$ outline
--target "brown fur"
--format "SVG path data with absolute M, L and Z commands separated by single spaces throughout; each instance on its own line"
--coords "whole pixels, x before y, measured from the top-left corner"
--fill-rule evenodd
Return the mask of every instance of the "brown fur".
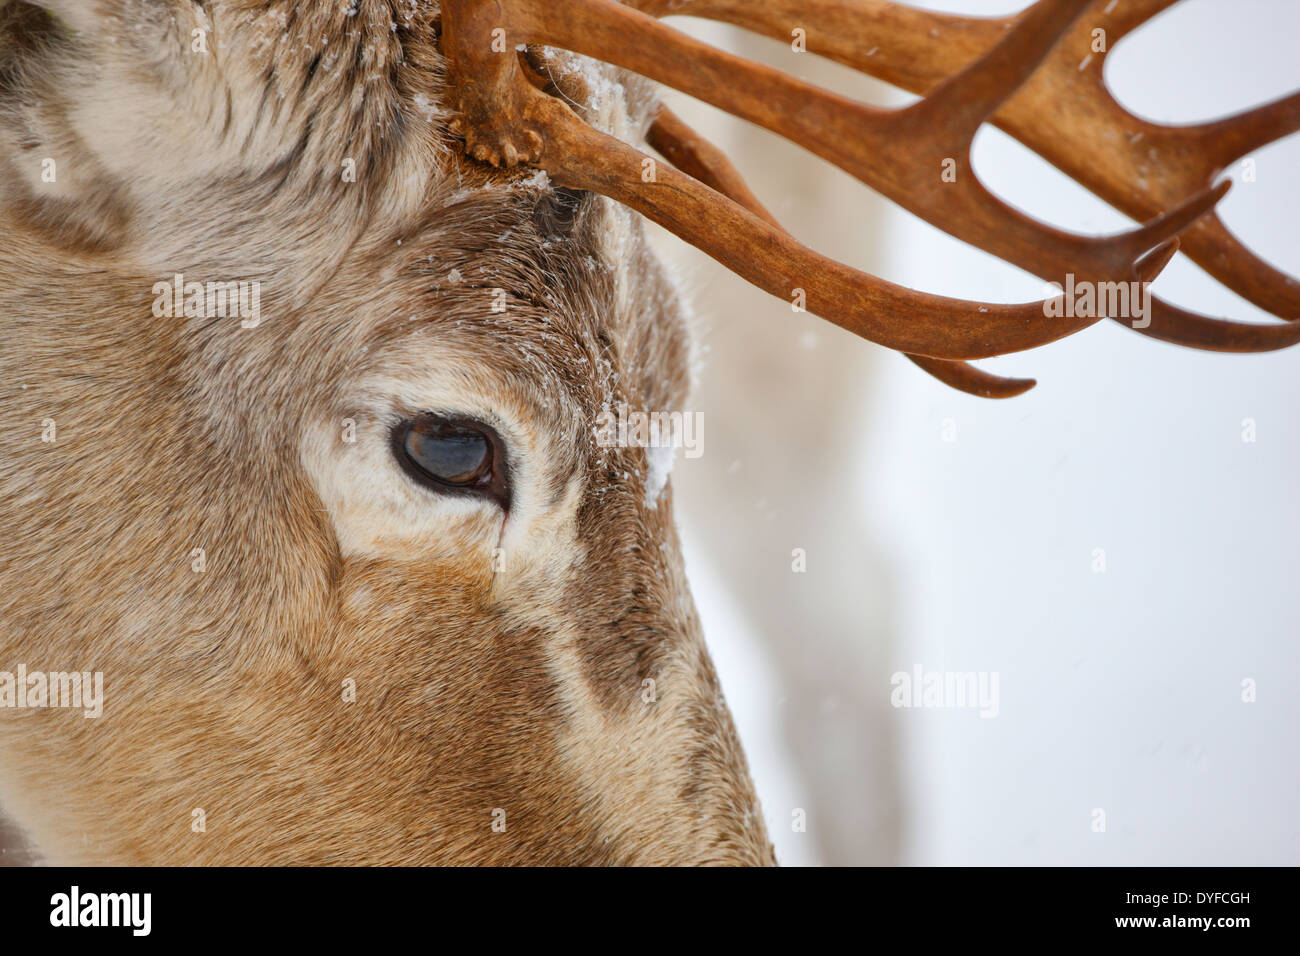
M 602 199 L 559 193 L 531 174 L 501 174 L 466 161 L 448 138 L 434 5 L 407 0 L 331 2 L 131 0 L 29 4 L 0 0 L 0 324 L 0 669 L 103 670 L 104 717 L 51 709 L 0 709 L 0 804 L 24 826 L 44 859 L 61 863 L 770 863 L 772 850 L 685 583 L 669 497 L 647 496 L 645 451 L 599 448 L 592 437 L 596 415 L 618 401 L 649 410 L 684 407 L 690 359 L 681 303 L 630 214 Z M 374 450 L 399 415 L 418 412 L 422 394 L 452 395 L 501 427 L 516 464 L 517 510 L 451 508 L 409 482 Z M 201 280 L 260 280 L 262 325 L 244 330 L 237 319 L 154 318 L 152 285 L 177 273 Z M 639 136 L 653 93 L 637 80 L 593 68 L 556 81 L 575 97 L 596 90 L 590 120 L 623 136 Z M 207 28 L 208 55 L 188 52 L 194 28 Z M 57 184 L 40 182 L 43 157 L 57 160 Z M 488 308 L 496 288 L 509 296 L 504 314 Z M 339 440 L 345 418 L 356 422 L 357 443 Z M 57 422 L 57 441 L 41 442 L 42 420 Z M 206 549 L 207 570 L 190 569 L 195 547 Z M 341 178 L 344 158 L 355 159 L 356 182 Z M 506 832 L 493 831 L 494 808 L 506 811 Z M 356 702 L 343 701 L 343 680 L 356 681 Z M 190 826 L 201 807 L 207 832 Z

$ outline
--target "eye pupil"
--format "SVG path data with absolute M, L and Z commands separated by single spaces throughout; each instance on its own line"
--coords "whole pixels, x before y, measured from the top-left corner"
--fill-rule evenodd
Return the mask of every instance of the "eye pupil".
M 456 486 L 470 486 L 485 480 L 491 473 L 492 447 L 486 435 L 478 431 L 442 421 L 412 423 L 406 432 L 403 447 L 411 462 L 435 480 Z

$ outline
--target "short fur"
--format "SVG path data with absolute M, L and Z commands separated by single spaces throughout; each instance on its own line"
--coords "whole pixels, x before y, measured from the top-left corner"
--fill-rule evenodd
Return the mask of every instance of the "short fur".
M 691 358 L 681 300 L 627 211 L 602 199 L 556 191 L 538 173 L 499 173 L 463 159 L 448 133 L 436 6 L 411 0 L 211 0 L 64 0 L 39 5 L 0 0 L 0 324 L 0 669 L 104 671 L 104 717 L 52 709 L 0 709 L 0 799 L 49 862 L 151 864 L 514 863 L 557 864 L 771 863 L 772 849 L 685 582 L 668 492 L 648 490 L 645 450 L 599 448 L 592 429 L 605 408 L 682 409 Z M 510 448 L 516 498 L 505 521 L 494 505 L 440 497 L 402 475 L 385 442 L 400 417 L 430 410 L 468 413 L 494 424 Z M 573 57 L 552 57 L 556 82 L 596 124 L 626 138 L 639 137 L 654 95 L 644 83 Z M 233 318 L 154 318 L 152 286 L 173 277 L 261 282 L 261 325 L 249 329 Z M 56 160 L 57 181 L 42 182 L 42 159 Z M 190 52 L 198 29 L 209 52 Z

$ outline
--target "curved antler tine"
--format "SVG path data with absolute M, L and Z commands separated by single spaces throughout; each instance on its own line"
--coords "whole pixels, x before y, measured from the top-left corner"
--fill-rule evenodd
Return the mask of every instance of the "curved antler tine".
M 1284 137 L 1300 131 L 1300 90 L 1291 94 L 1255 108 L 1218 120 L 1196 126 L 1175 129 L 1189 140 L 1200 140 L 1206 146 L 1207 162 L 1221 168 Z M 1213 174 L 1217 169 L 1210 168 L 1209 173 Z
M 1135 264 L 1134 273 L 1137 279 L 1142 282 L 1150 283 L 1160 274 L 1178 252 L 1180 247 L 1180 241 L 1177 237 L 1167 241 L 1145 255 Z
M 743 177 L 722 151 L 687 124 L 668 108 L 661 104 L 647 133 L 647 142 L 684 172 L 737 203 L 773 226 L 784 231 L 780 224 L 752 193 Z M 1007 398 L 1022 394 L 1037 383 L 1031 379 L 1005 378 L 988 373 L 962 362 L 907 355 L 917 366 L 951 387 L 980 397 Z
M 982 123 L 992 116 L 1005 101 L 1021 87 L 1092 0 L 1040 0 L 1014 19 L 1004 37 L 973 63 L 943 80 L 922 99 L 898 114 L 916 113 L 945 133 L 951 146 L 968 145 Z
M 955 362 L 909 354 L 907 358 L 936 379 L 960 391 L 982 398 L 1004 399 L 1018 396 L 1033 388 L 1037 383 L 1035 379 L 1012 378 L 997 376 L 964 362 Z
M 1145 316 L 1139 321 L 1115 318 L 1119 323 L 1128 325 L 1142 334 L 1168 342 L 1198 349 L 1224 352 L 1249 353 L 1278 350 L 1300 343 L 1300 323 L 1257 324 L 1241 323 L 1203 316 L 1153 297 L 1145 311 Z M 1137 263 L 1136 272 L 1140 281 L 1147 282 L 1164 268 L 1179 249 L 1179 240 L 1174 239 L 1153 251 Z
M 533 90 L 541 99 L 529 113 L 543 130 L 546 147 L 541 163 L 555 182 L 569 188 L 599 192 L 631 208 L 683 238 L 753 284 L 783 299 L 803 292 L 809 311 L 873 342 L 905 352 L 945 359 L 983 358 L 1034 347 L 1059 339 L 1096 322 L 1096 317 L 1065 316 L 1062 309 L 1047 310 L 1041 301 L 1010 305 L 966 302 L 909 290 L 852 269 L 805 248 L 783 230 L 758 217 L 730 199 L 668 165 L 658 167 L 649 182 L 642 179 L 643 153 L 587 125 L 558 101 Z
M 682 171 L 731 199 L 775 227 L 782 228 L 779 222 L 756 197 L 736 168 L 715 145 L 700 135 L 667 107 L 661 104 L 646 135 L 647 143 Z
M 1300 281 L 1264 261 L 1231 232 L 1216 214 L 1198 220 L 1184 235 L 1184 244 L 1189 257 L 1228 288 L 1260 308 L 1288 321 L 1300 321 Z M 1195 127 L 1177 128 L 1168 131 L 1180 140 L 1197 143 L 1204 157 L 1203 176 L 1211 178 L 1228 165 L 1282 137 L 1300 132 L 1300 90 L 1290 95 L 1246 112 Z
M 1225 286 L 1263 310 L 1290 322 L 1300 321 L 1300 281 L 1267 263 L 1242 244 L 1227 228 L 1217 215 L 1211 214 L 1199 220 L 1181 237 L 1185 249 L 1194 250 L 1189 257 Z
M 1225 180 L 1215 186 L 1205 189 L 1173 209 L 1158 216 L 1137 229 L 1118 237 L 1133 256 L 1142 255 L 1156 245 L 1167 242 L 1170 238 L 1179 235 L 1200 218 L 1212 210 L 1231 188 L 1231 181 Z
M 1145 325 L 1132 323 L 1128 320 L 1117 320 L 1141 334 L 1172 343 L 1203 350 L 1233 353 L 1253 353 L 1280 350 L 1300 343 L 1300 323 L 1251 324 L 1212 318 L 1192 312 L 1157 298 L 1153 298 Z
M 1254 150 L 1300 130 L 1300 91 L 1223 120 L 1183 127 L 1156 124 L 1132 115 L 1113 98 L 1104 81 L 1104 59 L 1116 42 L 1179 0 L 1094 0 L 1024 85 L 991 117 L 993 122 L 1115 207 L 1139 221 L 1155 217 L 1212 184 L 1224 168 Z M 809 50 L 916 93 L 927 94 L 972 64 L 993 47 L 1016 21 L 965 17 L 929 12 L 882 0 L 713 0 L 677 3 L 666 0 L 634 0 L 637 6 L 655 15 L 686 14 L 720 20 L 785 41 L 796 27 L 804 30 Z M 1214 215 L 1206 215 L 1182 233 L 1182 252 L 1230 289 L 1264 310 L 1289 321 L 1300 319 L 1300 282 L 1263 261 L 1225 229 Z M 1287 338 L 1283 331 L 1228 333 L 1217 320 L 1203 319 L 1207 325 L 1172 320 L 1162 323 L 1171 341 L 1204 342 L 1216 349 L 1225 341 L 1271 349 Z M 1103 33 L 1107 47 L 1097 50 L 1096 31 Z M 1246 325 L 1243 329 L 1273 329 Z

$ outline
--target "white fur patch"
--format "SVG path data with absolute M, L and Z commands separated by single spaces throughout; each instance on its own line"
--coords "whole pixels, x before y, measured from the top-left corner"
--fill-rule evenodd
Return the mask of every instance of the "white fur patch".
M 304 435 L 300 454 L 316 491 L 328 512 L 344 557 L 448 561 L 491 568 L 506 579 L 525 573 L 563 576 L 581 555 L 576 540 L 576 519 L 583 484 L 575 477 L 558 503 L 547 499 L 550 435 L 542 434 L 524 402 L 510 400 L 502 383 L 466 372 L 470 365 L 445 352 L 430 350 L 427 361 L 408 363 L 367 378 L 354 388 L 350 416 L 355 418 L 354 442 L 340 441 L 339 421 L 318 423 Z M 416 483 L 397 464 L 390 443 L 390 429 L 403 418 L 424 411 L 442 411 L 483 421 L 497 430 L 506 446 L 511 470 L 512 502 L 508 518 L 491 500 L 441 495 Z
M 656 508 L 675 463 L 676 451 L 675 442 L 662 446 L 651 446 L 646 448 L 647 467 L 645 504 L 652 509 Z

